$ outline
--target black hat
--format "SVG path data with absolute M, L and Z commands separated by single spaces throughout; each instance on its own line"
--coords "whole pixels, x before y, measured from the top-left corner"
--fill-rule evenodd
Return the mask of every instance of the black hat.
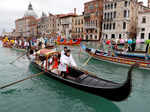
M 68 49 L 65 45 L 64 49 Z

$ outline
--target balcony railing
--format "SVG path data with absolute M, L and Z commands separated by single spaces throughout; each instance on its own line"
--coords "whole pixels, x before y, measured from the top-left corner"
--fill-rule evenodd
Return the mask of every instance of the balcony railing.
M 85 29 L 97 29 L 97 26 L 95 25 L 84 25 Z

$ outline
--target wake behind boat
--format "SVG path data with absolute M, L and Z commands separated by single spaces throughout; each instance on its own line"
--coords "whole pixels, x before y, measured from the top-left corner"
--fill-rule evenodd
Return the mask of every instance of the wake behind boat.
M 130 68 L 126 81 L 122 84 L 114 82 L 100 78 L 84 70 L 79 69 L 74 67 L 68 66 L 69 72 L 64 74 L 67 77 L 63 77 L 59 75 L 56 71 L 51 70 L 50 71 L 48 66 L 49 66 L 48 60 L 52 57 L 60 54 L 60 53 L 53 50 L 43 49 L 39 51 L 38 51 L 33 59 L 32 55 L 31 58 L 28 54 L 28 58 L 30 59 L 32 65 L 33 65 L 40 70 L 44 72 L 47 76 L 55 79 L 65 84 L 70 86 L 96 95 L 101 96 L 109 100 L 116 101 L 122 101 L 129 97 L 132 87 L 132 75 L 131 75 L 133 68 L 137 65 L 134 65 Z

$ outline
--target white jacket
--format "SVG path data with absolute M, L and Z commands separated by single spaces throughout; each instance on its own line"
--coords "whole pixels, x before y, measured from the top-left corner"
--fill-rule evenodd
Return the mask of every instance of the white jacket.
M 67 65 L 77 67 L 77 65 L 74 60 L 71 54 L 70 57 L 66 56 L 67 55 L 62 55 L 60 59 L 60 64 L 58 68 L 60 71 L 64 71 L 64 73 L 67 69 Z

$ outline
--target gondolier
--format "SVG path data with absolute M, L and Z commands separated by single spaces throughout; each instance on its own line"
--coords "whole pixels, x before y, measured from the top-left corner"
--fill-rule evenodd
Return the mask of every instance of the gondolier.
M 71 50 L 68 49 L 64 55 L 62 55 L 60 59 L 60 63 L 58 69 L 59 70 L 61 75 L 64 77 L 64 73 L 69 73 L 68 66 L 72 66 L 77 67 L 77 65 L 74 60 L 71 54 Z

